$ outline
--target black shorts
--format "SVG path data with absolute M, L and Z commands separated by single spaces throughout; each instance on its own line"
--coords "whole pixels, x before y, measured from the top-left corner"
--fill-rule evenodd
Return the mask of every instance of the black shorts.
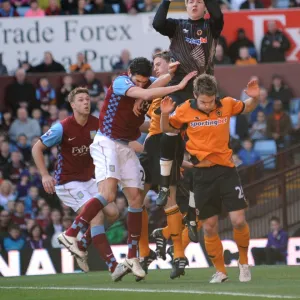
M 193 90 L 193 79 L 189 81 L 186 87 L 182 90 L 177 91 L 169 95 L 176 104 L 176 106 L 177 106 L 185 102 L 186 100 L 195 98 L 194 97 Z M 171 85 L 169 86 L 178 84 L 181 80 L 177 79 L 174 80 L 176 81 L 173 80 L 168 84 Z
M 153 135 L 146 139 L 144 147 L 144 153 L 141 154 L 140 158 L 140 162 L 145 172 L 145 183 L 156 185 L 160 185 L 160 141 L 163 134 L 156 134 L 158 135 Z M 170 185 L 176 185 L 180 178 L 180 167 L 181 167 L 184 155 L 184 143 L 180 135 L 178 135 L 178 142 L 176 143 L 175 154 L 175 159 L 173 162 L 171 172 Z
M 228 167 L 217 165 L 216 166 L 205 168 L 195 168 L 193 175 L 193 185 L 196 207 L 198 210 L 200 221 L 216 215 L 221 215 L 223 206 L 227 212 L 229 212 L 244 209 L 248 206 L 244 195 L 239 176 L 235 167 Z

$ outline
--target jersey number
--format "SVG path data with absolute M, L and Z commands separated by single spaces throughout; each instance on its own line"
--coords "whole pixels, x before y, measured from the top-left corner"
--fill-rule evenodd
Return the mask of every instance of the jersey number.
M 235 189 L 236 190 L 239 192 L 238 197 L 240 199 L 244 199 L 244 195 L 243 188 L 240 186 L 236 186 Z
M 141 180 L 144 185 L 145 182 L 145 174 L 144 170 L 140 170 L 141 176 Z

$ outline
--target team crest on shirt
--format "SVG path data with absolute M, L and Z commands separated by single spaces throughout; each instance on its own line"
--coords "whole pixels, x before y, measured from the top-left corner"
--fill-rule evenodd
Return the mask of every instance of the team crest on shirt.
M 222 116 L 222 112 L 219 110 L 217 110 L 216 113 L 217 116 L 220 117 Z
M 115 166 L 113 165 L 109 165 L 109 171 L 111 172 L 115 172 Z
M 84 195 L 83 192 L 79 191 L 77 194 L 77 196 L 79 199 L 83 199 Z
M 199 30 L 196 31 L 198 32 L 196 32 L 198 36 L 201 36 L 203 32 L 200 28 Z
M 90 131 L 90 138 L 93 140 L 96 134 L 96 130 L 92 130 L 94 131 Z

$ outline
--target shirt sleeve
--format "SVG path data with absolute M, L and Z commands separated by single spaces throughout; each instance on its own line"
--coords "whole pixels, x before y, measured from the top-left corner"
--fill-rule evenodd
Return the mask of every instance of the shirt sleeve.
M 245 103 L 242 101 L 238 100 L 229 97 L 225 99 L 230 103 L 231 109 L 231 115 L 233 116 L 241 114 L 244 110 L 245 106 Z
M 112 88 L 115 95 L 125 96 L 127 91 L 132 87 L 136 86 L 135 85 L 130 79 L 128 76 L 119 76 L 114 80 Z
M 157 80 L 157 78 L 152 76 L 151 75 L 149 79 L 151 83 L 151 84 Z
M 182 106 L 178 106 L 174 112 L 169 116 L 169 123 L 173 128 L 178 129 L 182 128 L 185 122 L 184 121 L 184 105 L 180 105 Z
M 41 140 L 44 145 L 49 148 L 56 145 L 61 143 L 63 134 L 63 127 L 61 123 L 59 122 L 57 123 L 55 123 L 45 134 L 41 136 Z

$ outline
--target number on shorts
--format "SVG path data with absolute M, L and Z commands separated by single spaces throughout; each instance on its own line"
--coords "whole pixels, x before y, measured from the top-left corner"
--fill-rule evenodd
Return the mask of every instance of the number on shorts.
M 240 186 L 236 186 L 235 189 L 236 190 L 239 192 L 238 197 L 240 199 L 244 199 L 244 195 L 243 188 Z
M 140 170 L 141 176 L 141 180 L 144 185 L 145 182 L 145 174 L 144 170 Z

